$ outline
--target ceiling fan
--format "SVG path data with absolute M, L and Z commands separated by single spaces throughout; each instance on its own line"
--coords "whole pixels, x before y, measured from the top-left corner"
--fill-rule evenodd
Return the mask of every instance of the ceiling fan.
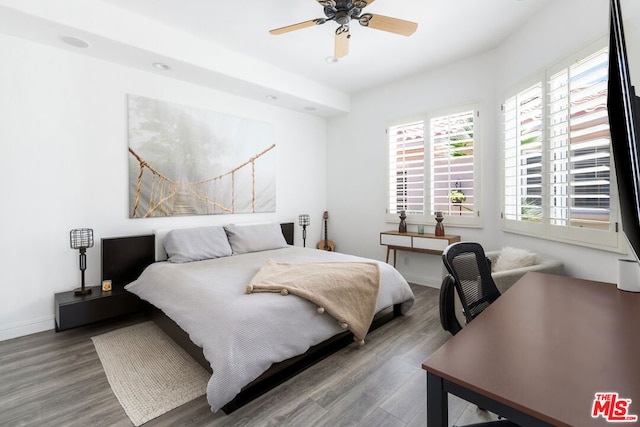
M 335 58 L 341 58 L 345 56 L 349 53 L 349 40 L 350 36 L 349 27 L 350 20 L 356 20 L 363 26 L 406 36 L 409 36 L 416 31 L 418 24 L 416 23 L 386 16 L 368 13 L 362 13 L 363 9 L 376 0 L 316 0 L 319 4 L 323 6 L 326 18 L 319 18 L 271 30 L 269 32 L 274 35 L 283 34 L 292 31 L 323 24 L 329 21 L 336 21 L 339 25 L 335 32 L 336 35 L 334 53 Z

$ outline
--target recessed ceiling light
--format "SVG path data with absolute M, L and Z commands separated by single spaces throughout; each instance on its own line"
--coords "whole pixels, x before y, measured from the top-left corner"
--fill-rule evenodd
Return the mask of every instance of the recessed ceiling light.
M 334 56 L 328 56 L 330 57 L 326 57 L 325 60 L 328 63 L 336 63 L 338 60 L 339 59 Z
M 60 40 L 67 44 L 77 48 L 87 48 L 91 45 L 88 42 L 79 38 L 70 36 L 63 36 L 59 38 L 62 39 Z
M 151 65 L 157 69 L 165 71 L 165 70 L 169 70 L 172 68 L 168 65 L 160 62 L 156 62 Z
M 278 99 L 276 96 L 270 95 L 266 95 L 265 97 L 267 100 L 274 101 Z

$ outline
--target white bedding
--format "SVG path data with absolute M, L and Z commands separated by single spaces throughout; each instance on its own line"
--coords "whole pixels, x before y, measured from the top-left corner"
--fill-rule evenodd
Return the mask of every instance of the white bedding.
M 181 264 L 158 262 L 148 267 L 137 280 L 126 286 L 128 290 L 159 308 L 189 334 L 192 341 L 201 347 L 214 372 L 207 386 L 207 397 L 212 411 L 216 411 L 233 399 L 243 387 L 259 376 L 273 364 L 303 353 L 310 347 L 344 331 L 329 314 L 319 314 L 313 304 L 302 298 L 271 293 L 245 294 L 245 287 L 266 260 L 271 259 L 282 262 L 343 261 L 372 261 L 367 259 L 331 252 L 291 246 L 286 248 Z M 378 311 L 397 303 L 402 303 L 401 309 L 404 314 L 414 302 L 413 293 L 404 278 L 390 265 L 377 261 L 380 266 L 380 289 L 376 309 Z

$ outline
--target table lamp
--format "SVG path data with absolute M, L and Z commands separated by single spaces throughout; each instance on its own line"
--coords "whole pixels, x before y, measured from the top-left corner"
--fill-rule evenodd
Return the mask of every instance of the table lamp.
M 70 245 L 72 249 L 79 249 L 80 254 L 79 265 L 81 272 L 81 287 L 74 290 L 74 295 L 87 295 L 91 293 L 91 288 L 85 288 L 85 275 L 84 275 L 86 268 L 86 249 L 94 246 L 93 229 L 81 228 L 83 229 L 74 229 L 70 231 Z
M 311 224 L 310 223 L 310 215 L 308 214 L 300 214 L 299 217 L 299 225 L 302 226 L 303 230 L 303 247 L 306 247 L 306 227 Z

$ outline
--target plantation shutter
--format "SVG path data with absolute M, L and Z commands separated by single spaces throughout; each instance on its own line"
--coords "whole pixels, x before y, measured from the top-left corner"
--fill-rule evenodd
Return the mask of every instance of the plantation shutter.
M 431 165 L 431 205 L 434 211 L 442 211 L 448 216 L 475 216 L 474 191 L 474 162 L 475 110 L 460 113 L 437 117 L 430 119 Z
M 389 213 L 396 214 L 403 210 L 408 214 L 424 214 L 425 206 L 424 176 L 425 162 L 424 131 L 424 121 L 416 122 L 390 127 L 388 131 L 389 147 Z
M 504 218 L 508 220 L 540 222 L 542 215 L 542 183 L 543 103 L 542 84 L 538 83 L 507 99 L 504 105 L 504 141 L 505 145 L 504 158 L 504 192 Z
M 549 182 L 550 224 L 560 226 L 571 226 L 596 229 L 608 230 L 610 223 L 610 139 L 606 104 L 607 98 L 607 68 L 608 60 L 607 49 L 603 49 L 588 57 L 552 75 L 549 80 L 549 147 L 551 159 Z

